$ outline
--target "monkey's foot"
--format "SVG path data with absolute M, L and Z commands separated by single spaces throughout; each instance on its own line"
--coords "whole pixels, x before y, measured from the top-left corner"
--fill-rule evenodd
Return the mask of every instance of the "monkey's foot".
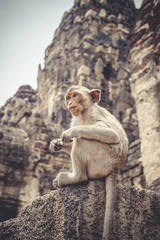
M 57 188 L 58 187 L 60 187 L 66 185 L 75 183 L 77 181 L 73 181 L 76 180 L 73 178 L 75 178 L 73 174 L 74 173 L 64 172 L 60 172 L 56 177 L 53 182 L 53 186 Z
M 53 181 L 53 186 L 56 188 L 58 188 L 64 185 L 67 185 L 68 183 L 67 178 L 68 180 L 68 174 L 70 173 L 66 172 L 60 172 Z

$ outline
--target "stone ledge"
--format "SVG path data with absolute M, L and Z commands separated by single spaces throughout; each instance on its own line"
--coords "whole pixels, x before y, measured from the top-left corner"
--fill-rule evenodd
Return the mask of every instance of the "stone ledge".
M 75 185 L 68 186 L 52 192 L 50 194 L 39 197 L 34 200 L 31 205 L 26 206 L 21 212 L 17 218 L 9 220 L 0 224 L 0 239 L 7 240 L 54 240 L 61 240 L 65 239 L 72 240 L 101 240 L 105 199 L 104 182 L 101 180 L 97 180 Z M 118 185 L 117 188 L 117 197 L 114 214 L 114 223 L 112 236 L 111 240 L 160 240 L 160 195 L 151 191 L 136 189 L 132 187 L 126 187 Z

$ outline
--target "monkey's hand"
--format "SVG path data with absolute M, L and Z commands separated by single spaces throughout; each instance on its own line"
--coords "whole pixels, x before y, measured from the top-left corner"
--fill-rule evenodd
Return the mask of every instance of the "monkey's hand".
M 55 139 L 51 141 L 50 144 L 50 149 L 53 151 L 60 151 L 63 147 L 63 141 L 60 139 Z
M 67 130 L 62 133 L 61 138 L 64 143 L 68 143 L 72 142 L 72 141 L 74 137 L 78 137 L 75 129 L 73 128 L 71 128 Z

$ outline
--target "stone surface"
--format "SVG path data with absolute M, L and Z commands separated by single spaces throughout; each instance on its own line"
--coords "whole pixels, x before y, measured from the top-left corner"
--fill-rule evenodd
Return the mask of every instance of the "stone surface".
M 118 181 L 128 186 L 133 185 L 140 188 L 147 188 L 160 191 L 159 164 L 160 157 L 159 142 L 160 117 L 159 106 L 160 101 L 159 88 L 159 30 L 159 1 L 144 1 L 140 10 L 136 11 L 132 0 L 105 1 L 76 0 L 72 9 L 64 14 L 60 26 L 56 31 L 52 42 L 45 52 L 45 64 L 43 69 L 39 66 L 37 79 L 38 87 L 35 92 L 29 85 L 20 87 L 16 94 L 0 109 L 0 210 L 0 222 L 16 215 L 25 205 L 31 203 L 35 197 L 46 194 L 53 190 L 52 181 L 59 171 L 69 170 L 71 165 L 69 156 L 63 152 L 51 153 L 49 149 L 49 141 L 60 136 L 61 132 L 69 126 L 71 116 L 66 110 L 64 103 L 64 94 L 67 88 L 74 84 L 82 84 L 90 88 L 100 88 L 102 92 L 102 98 L 100 105 L 106 108 L 114 114 L 122 124 L 129 138 L 129 151 L 127 159 L 120 173 Z
M 102 181 L 92 181 L 90 182 L 66 187 L 59 190 L 53 191 L 49 194 L 42 197 L 39 197 L 33 201 L 32 205 L 29 205 L 24 208 L 16 219 L 9 220 L 0 224 L 0 239 L 7 240 L 53 240 L 61 240 L 66 239 L 73 240 L 77 239 L 86 240 L 100 240 L 102 236 L 105 201 L 104 182 Z M 114 240 L 136 240 L 134 239 L 143 240 L 160 240 L 160 195 L 150 191 L 140 190 L 133 188 L 118 186 L 117 189 L 117 196 L 114 213 L 113 229 L 111 239 Z
M 136 106 L 138 119 L 141 142 L 141 153 L 142 157 L 141 159 L 143 166 L 146 184 L 149 188 L 156 189 L 160 182 L 160 137 L 160 80 L 159 76 L 160 68 L 160 63 L 159 59 L 160 51 L 160 30 L 159 32 L 160 24 L 160 1 L 153 1 L 145 0 L 139 12 L 137 20 L 132 39 L 132 47 L 130 52 L 131 60 L 131 77 L 130 81 L 131 85 L 131 89 L 136 102 Z

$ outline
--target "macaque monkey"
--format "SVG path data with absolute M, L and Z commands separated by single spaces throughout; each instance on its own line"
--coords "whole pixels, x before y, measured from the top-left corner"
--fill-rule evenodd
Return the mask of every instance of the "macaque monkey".
M 71 127 L 67 130 L 63 132 L 60 139 L 54 140 L 51 141 L 50 146 L 51 150 L 56 151 L 62 150 L 71 154 L 72 172 L 60 172 L 52 183 L 58 187 L 69 184 L 73 184 L 85 181 L 89 179 L 96 179 L 106 177 L 105 185 L 106 191 L 106 203 L 103 234 L 103 240 L 109 240 L 111 231 L 115 198 L 116 182 L 117 175 L 126 157 L 128 150 L 128 140 L 124 130 L 121 125 L 115 117 L 105 109 L 97 105 L 100 100 L 101 91 L 97 89 L 90 90 L 85 87 L 76 85 L 69 88 L 65 97 L 67 107 L 72 115 Z

